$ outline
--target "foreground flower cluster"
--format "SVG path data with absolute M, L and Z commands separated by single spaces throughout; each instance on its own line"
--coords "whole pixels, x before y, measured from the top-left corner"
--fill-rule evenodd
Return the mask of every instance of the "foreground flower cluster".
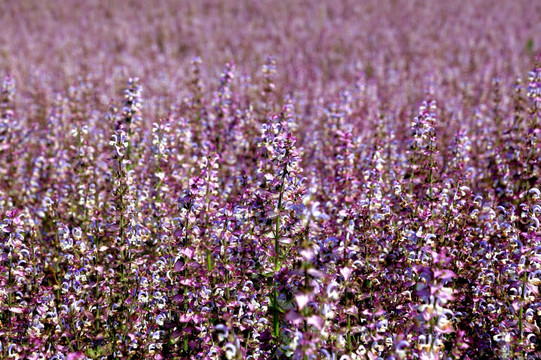
M 342 87 L 323 75 L 333 88 L 285 93 L 287 86 L 307 85 L 284 81 L 275 57 L 263 57 L 253 78 L 226 61 L 217 80 L 205 74 L 205 62 L 198 56 L 187 62 L 182 97 L 167 96 L 145 89 L 146 78 L 127 77 L 112 99 L 107 98 L 106 75 L 98 72 L 77 78 L 65 91 L 45 93 L 28 91 L 12 74 L 2 78 L 0 93 L 0 359 L 340 359 L 541 359 L 541 226 L 541 65 L 537 64 L 525 77 L 485 79 L 504 67 L 500 62 L 483 68 L 483 50 L 476 50 L 466 62 L 471 68 L 464 79 L 455 71 L 430 75 L 427 81 L 400 61 L 374 57 L 373 64 L 358 65 Z M 428 54 L 418 61 L 424 70 L 442 60 Z M 425 84 L 419 92 L 400 90 L 399 83 Z

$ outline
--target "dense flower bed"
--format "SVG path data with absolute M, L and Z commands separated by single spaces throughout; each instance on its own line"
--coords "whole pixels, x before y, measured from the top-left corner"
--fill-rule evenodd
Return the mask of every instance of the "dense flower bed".
M 541 227 L 540 157 L 541 65 L 534 59 L 541 9 L 525 1 L 491 2 L 393 1 L 205 2 L 144 2 L 71 2 L 8 2 L 2 6 L 0 125 L 0 358 L 22 359 L 372 359 L 541 359 Z

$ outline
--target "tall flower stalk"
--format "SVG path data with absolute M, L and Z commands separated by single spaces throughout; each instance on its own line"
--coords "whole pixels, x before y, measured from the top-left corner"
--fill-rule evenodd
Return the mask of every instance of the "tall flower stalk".
M 258 166 L 258 178 L 261 190 L 257 190 L 257 196 L 262 197 L 266 202 L 260 211 L 264 211 L 269 218 L 269 229 L 273 245 L 272 257 L 273 261 L 272 269 L 274 276 L 272 295 L 272 334 L 277 339 L 280 335 L 280 315 L 281 311 L 278 304 L 278 295 L 281 285 L 278 276 L 284 265 L 287 269 L 288 263 L 286 256 L 290 256 L 289 247 L 283 248 L 285 244 L 291 244 L 294 240 L 294 224 L 300 220 L 293 218 L 290 208 L 300 201 L 303 190 L 301 185 L 300 172 L 300 156 L 295 144 L 295 138 L 290 134 L 281 117 L 273 116 L 262 126 L 261 135 L 258 145 L 262 154 Z

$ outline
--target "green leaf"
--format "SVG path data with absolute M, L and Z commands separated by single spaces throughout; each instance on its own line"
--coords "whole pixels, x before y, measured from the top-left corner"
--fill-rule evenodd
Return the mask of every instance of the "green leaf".
M 534 42 L 532 38 L 529 38 L 526 43 L 525 48 L 527 52 L 527 53 L 531 54 L 533 52 L 533 48 Z

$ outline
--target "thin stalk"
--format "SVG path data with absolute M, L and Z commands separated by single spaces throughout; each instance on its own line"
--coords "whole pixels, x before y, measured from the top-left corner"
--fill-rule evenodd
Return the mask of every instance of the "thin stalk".
M 429 180 L 429 192 L 430 200 L 429 198 L 430 210 L 430 220 L 434 219 L 433 218 L 433 169 L 434 161 L 433 156 L 433 152 L 431 149 L 430 155 L 430 159 Z M 432 222 L 431 225 L 431 233 L 434 233 L 434 226 Z
M 521 301 L 521 305 L 519 311 L 519 338 L 521 344 L 523 341 L 523 312 L 525 296 L 526 286 L 526 271 L 524 271 L 522 279 L 522 286 Z
M 211 168 L 209 164 L 210 159 L 207 158 L 207 170 L 206 189 L 205 200 L 206 204 L 205 219 L 205 232 L 209 231 L 208 230 L 209 221 L 210 199 L 210 174 Z M 213 264 L 211 251 L 207 247 L 206 252 L 206 260 L 207 270 L 211 279 L 212 283 L 214 283 L 214 279 L 210 273 L 214 267 Z
M 344 243 L 343 256 L 343 260 L 344 266 L 346 265 L 347 261 L 347 250 L 349 237 L 349 233 L 346 233 L 344 237 Z
M 277 207 L 277 213 L 275 225 L 274 241 L 275 255 L 275 272 L 276 274 L 279 270 L 280 246 L 279 242 L 280 236 L 280 231 L 279 233 L 281 219 L 280 215 L 280 211 L 282 207 L 283 192 L 287 174 L 287 162 L 284 166 L 281 182 L 280 190 Z M 277 283 L 278 282 L 274 281 L 273 298 L 274 302 L 273 311 L 273 333 L 276 338 L 278 338 L 280 325 L 279 323 L 277 295 Z M 287 158 L 289 154 L 289 151 L 286 151 L 285 157 Z
M 10 326 L 8 334 L 8 338 L 12 337 L 11 336 L 12 321 L 11 320 L 11 311 L 9 310 L 12 306 L 12 294 L 13 290 L 9 289 L 8 296 L 8 308 L 7 314 L 8 318 L 8 322 Z M 8 282 L 8 286 L 11 288 L 12 286 L 12 264 L 13 248 L 10 249 L 9 258 L 9 267 Z
M 429 185 L 430 203 L 430 207 L 432 213 L 433 199 L 433 166 L 434 164 L 433 153 L 431 150 L 430 156 L 430 160 L 429 179 Z
M 273 311 L 273 334 L 277 339 L 279 335 L 279 328 L 280 326 L 278 316 L 278 307 L 277 296 L 277 292 L 276 283 L 273 292 L 273 304 L 274 302 Z
M 352 347 L 351 342 L 351 323 L 350 316 L 348 313 L 347 318 L 347 333 L 346 337 L 347 341 L 347 350 L 348 352 L 351 351 Z
M 280 238 L 279 233 L 280 223 L 281 219 L 280 215 L 280 211 L 282 207 L 283 191 L 284 191 L 285 179 L 287 175 L 287 164 L 284 168 L 281 181 L 279 197 L 277 207 L 277 211 L 278 213 L 276 217 L 275 228 L 275 237 L 274 241 L 275 249 L 275 271 L 279 271 L 279 258 L 280 254 L 279 239 Z M 286 157 L 288 156 L 288 152 L 286 152 Z

